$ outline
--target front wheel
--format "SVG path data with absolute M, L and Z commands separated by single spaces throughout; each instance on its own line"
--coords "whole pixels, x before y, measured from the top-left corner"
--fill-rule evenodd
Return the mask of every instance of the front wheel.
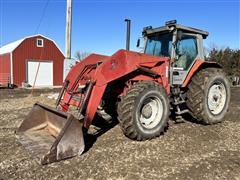
M 188 86 L 187 98 L 187 105 L 194 116 L 199 121 L 205 124 L 214 124 L 223 121 L 228 109 L 230 100 L 230 86 L 225 74 L 222 69 L 211 68 L 207 68 L 196 73 Z
M 158 136 L 163 133 L 166 128 L 169 117 L 170 111 L 169 104 L 169 100 L 166 92 L 164 88 L 160 85 L 154 82 L 150 81 L 139 81 L 132 86 L 127 92 L 125 96 L 123 96 L 121 101 L 118 107 L 118 117 L 123 133 L 128 137 L 132 139 L 138 140 L 142 140 L 151 139 Z

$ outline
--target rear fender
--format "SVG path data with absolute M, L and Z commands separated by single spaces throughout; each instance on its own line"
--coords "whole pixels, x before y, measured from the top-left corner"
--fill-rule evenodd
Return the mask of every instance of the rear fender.
M 192 78 L 195 74 L 196 73 L 200 70 L 208 67 L 222 68 L 218 63 L 211 61 L 196 60 L 196 61 L 191 69 L 188 74 L 182 86 L 182 87 L 186 87 L 189 83 Z

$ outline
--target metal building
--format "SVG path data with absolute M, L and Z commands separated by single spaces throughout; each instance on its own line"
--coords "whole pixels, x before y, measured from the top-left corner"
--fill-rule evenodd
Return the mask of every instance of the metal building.
M 0 48 L 0 85 L 8 85 L 21 86 L 24 81 L 32 86 L 34 82 L 36 76 L 36 86 L 55 86 L 62 85 L 63 79 L 63 74 L 64 56 L 62 52 L 54 41 L 42 35 L 33 35 L 35 36 L 26 37 L 24 38 L 6 45 Z

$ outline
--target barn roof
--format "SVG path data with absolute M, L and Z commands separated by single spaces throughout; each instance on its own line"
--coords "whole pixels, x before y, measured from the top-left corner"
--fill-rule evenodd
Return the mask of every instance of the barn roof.
M 25 40 L 29 38 L 40 36 L 49 40 L 52 41 L 61 52 L 64 55 L 60 48 L 58 46 L 55 42 L 55 41 L 51 39 L 40 34 L 36 34 L 38 35 L 34 35 L 26 37 L 16 41 L 10 43 L 5 45 L 0 48 L 0 55 L 4 54 L 11 53 Z
M 10 53 L 18 47 L 24 40 L 25 39 L 22 39 L 18 40 L 3 46 L 0 48 L 0 55 L 8 53 Z

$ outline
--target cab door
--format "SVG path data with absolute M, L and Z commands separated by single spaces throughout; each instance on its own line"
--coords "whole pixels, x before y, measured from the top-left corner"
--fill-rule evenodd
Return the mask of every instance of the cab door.
M 183 33 L 181 39 L 178 40 L 176 46 L 175 54 L 175 58 L 174 63 L 173 63 L 171 68 L 172 70 L 172 84 L 175 85 L 181 85 L 184 81 L 189 71 L 193 65 L 196 60 L 200 58 L 203 59 L 200 47 L 199 47 L 201 43 L 202 40 L 198 35 Z

